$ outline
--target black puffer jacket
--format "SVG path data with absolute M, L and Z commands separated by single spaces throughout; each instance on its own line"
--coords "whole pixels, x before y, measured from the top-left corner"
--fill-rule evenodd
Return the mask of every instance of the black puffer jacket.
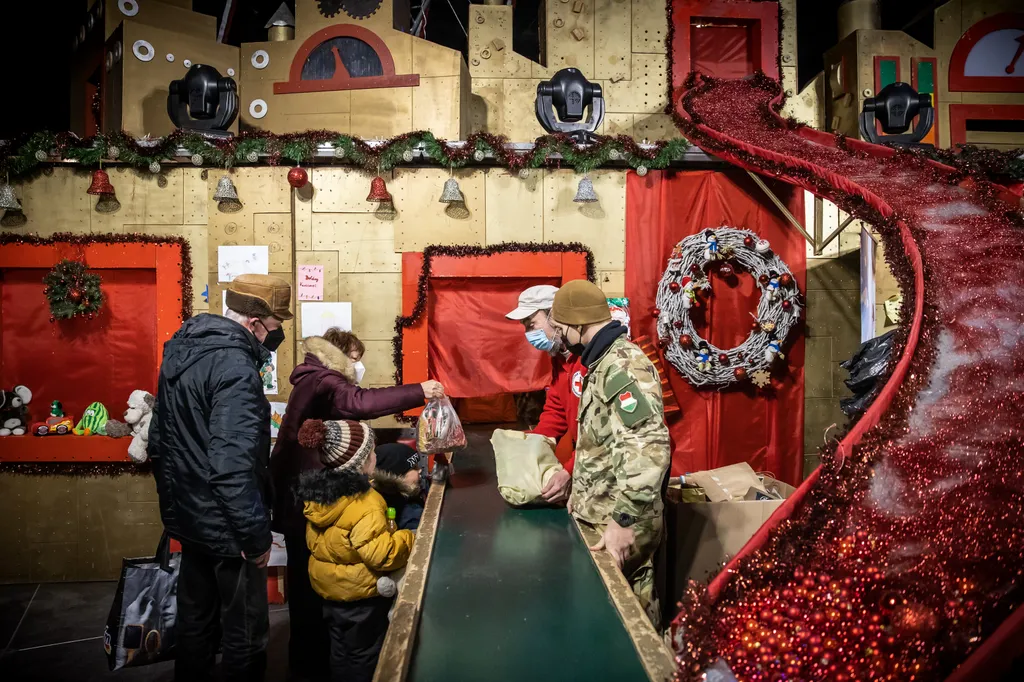
M 163 523 L 170 536 L 184 543 L 222 557 L 259 556 L 271 547 L 268 464 L 270 439 L 269 406 L 263 391 L 258 369 L 270 354 L 253 335 L 236 322 L 220 316 L 201 314 L 185 322 L 172 339 L 165 344 L 148 446 L 158 490 Z

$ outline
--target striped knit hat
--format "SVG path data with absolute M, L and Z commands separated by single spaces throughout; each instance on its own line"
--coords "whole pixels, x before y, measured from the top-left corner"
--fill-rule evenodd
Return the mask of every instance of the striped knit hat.
M 346 420 L 326 421 L 312 419 L 304 421 L 298 433 L 298 441 L 303 447 L 319 450 L 321 463 L 327 468 L 359 470 L 375 447 L 375 436 L 369 426 L 362 422 Z

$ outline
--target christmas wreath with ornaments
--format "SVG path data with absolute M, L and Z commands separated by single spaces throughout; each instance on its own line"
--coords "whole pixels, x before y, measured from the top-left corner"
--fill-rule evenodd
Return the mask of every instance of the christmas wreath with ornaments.
M 104 295 L 100 287 L 101 278 L 97 274 L 88 273 L 85 263 L 79 261 L 63 259 L 42 279 L 45 285 L 44 294 L 48 301 L 51 315 L 50 322 L 62 319 L 70 319 L 80 315 L 90 319 L 100 310 L 104 301 Z
M 675 246 L 659 285 L 654 313 L 665 358 L 694 387 L 723 386 L 748 381 L 760 388 L 770 385 L 772 366 L 784 358 L 783 345 L 801 315 L 802 301 L 795 279 L 787 266 L 772 250 L 770 244 L 751 231 L 723 226 L 689 236 Z M 713 268 L 722 277 L 730 277 L 740 270 L 753 275 L 761 289 L 761 296 L 748 338 L 737 347 L 726 349 L 717 348 L 698 334 L 691 318 L 691 310 L 704 306 L 712 292 L 709 274 Z

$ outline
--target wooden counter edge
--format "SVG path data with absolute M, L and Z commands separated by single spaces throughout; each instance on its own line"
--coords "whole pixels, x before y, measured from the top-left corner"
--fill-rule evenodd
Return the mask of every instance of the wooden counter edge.
M 412 657 L 438 523 L 446 484 L 442 482 L 432 484 L 428 494 L 413 548 L 407 565 L 404 582 L 397 599 L 393 615 L 380 655 L 372 682 L 401 682 L 406 678 Z
M 643 667 L 652 682 L 663 682 L 671 680 L 676 671 L 675 666 L 674 655 L 652 624 L 625 577 L 607 551 L 590 552 L 592 559 L 626 630 L 632 640 Z M 576 526 L 587 547 L 596 545 L 602 536 L 596 529 L 573 518 Z

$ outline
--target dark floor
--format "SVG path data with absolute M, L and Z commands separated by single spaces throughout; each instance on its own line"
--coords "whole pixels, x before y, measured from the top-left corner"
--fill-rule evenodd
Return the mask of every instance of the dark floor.
M 170 682 L 173 678 L 173 662 L 109 672 L 103 645 L 103 632 L 116 587 L 116 582 L 0 585 L 0 680 L 7 682 L 87 682 L 103 680 L 122 682 Z M 286 681 L 288 626 L 287 606 L 271 605 L 267 682 Z

